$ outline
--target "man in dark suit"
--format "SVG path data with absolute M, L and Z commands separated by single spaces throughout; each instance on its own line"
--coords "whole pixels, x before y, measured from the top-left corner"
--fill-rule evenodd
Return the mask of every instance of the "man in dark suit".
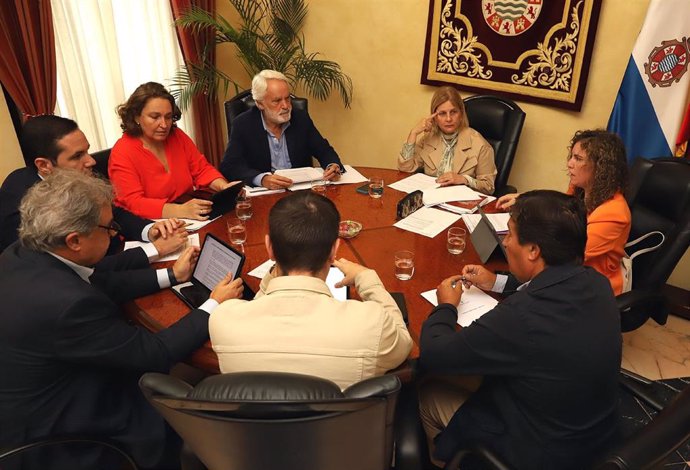
M 116 304 L 189 279 L 198 255 L 198 248 L 188 247 L 172 268 L 155 271 L 148 267 L 148 258 L 139 250 L 131 250 L 105 260 L 96 274 L 91 267 L 103 259 L 112 236 L 117 231 L 112 214 L 112 189 L 107 182 L 72 170 L 58 170 L 29 190 L 21 205 L 20 240 L 9 247 L 0 255 L 0 296 L 3 300 L 0 320 L 0 448 L 39 438 L 71 434 L 108 437 L 120 443 L 142 468 L 176 468 L 179 441 L 156 412 L 146 402 L 137 388 L 138 376 L 147 371 L 165 372 L 175 363 L 188 356 L 208 339 L 208 316 L 218 303 L 242 295 L 241 279 L 231 282 L 229 275 L 217 285 L 208 301 L 168 328 L 155 334 L 127 322 Z M 77 468 L 110 468 L 103 464 Z M 69 468 L 53 462 L 51 468 Z
M 492 273 L 480 266 L 466 265 L 460 275 L 447 278 L 437 289 L 439 304 L 423 325 L 420 340 L 420 365 L 430 373 L 456 376 L 455 380 L 430 377 L 420 392 L 420 410 L 427 434 L 435 442 L 435 458 L 447 462 L 460 446 L 481 445 L 492 450 L 517 469 L 586 469 L 597 454 L 610 445 L 616 434 L 618 377 L 621 357 L 621 337 L 618 310 L 607 279 L 592 269 L 582 265 L 586 240 L 586 213 L 581 201 L 556 191 L 531 191 L 520 196 L 511 212 L 508 234 L 503 241 L 511 273 L 510 278 Z M 462 293 L 462 282 L 493 291 L 514 290 L 513 294 L 468 327 L 456 331 L 457 309 Z M 483 382 L 473 394 L 458 387 L 458 376 L 483 375 Z
M 17 230 L 20 224 L 19 207 L 22 198 L 31 187 L 51 173 L 56 168 L 69 168 L 81 171 L 90 175 L 96 162 L 90 155 L 88 141 L 75 122 L 69 119 L 52 115 L 42 115 L 30 119 L 22 126 L 21 145 L 26 167 L 18 169 L 8 175 L 0 189 L 0 251 L 18 239 Z M 121 228 L 121 233 L 126 240 L 150 241 L 154 244 L 144 249 L 149 257 L 164 256 L 179 249 L 186 242 L 186 234 L 179 221 L 172 219 L 155 223 L 150 220 L 141 218 L 118 206 L 112 206 L 115 220 Z M 119 238 L 114 238 L 110 249 L 110 253 L 119 251 L 121 243 Z
M 292 179 L 272 173 L 276 170 L 312 166 L 312 157 L 316 157 L 324 171 L 324 180 L 337 180 L 344 169 L 336 152 L 327 140 L 323 138 L 306 112 L 292 108 L 288 80 L 282 73 L 271 70 L 263 70 L 252 79 L 252 97 L 256 103 L 255 107 L 243 113 L 233 121 L 230 138 L 220 169 L 224 176 L 233 180 L 242 180 L 247 184 L 273 189 L 288 188 L 292 183 Z

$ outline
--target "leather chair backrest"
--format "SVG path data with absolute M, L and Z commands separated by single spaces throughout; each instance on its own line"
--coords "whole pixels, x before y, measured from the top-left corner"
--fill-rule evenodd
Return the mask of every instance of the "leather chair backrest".
M 105 179 L 109 179 L 108 168 L 109 157 L 111 152 L 111 148 L 103 150 L 97 152 L 91 153 L 91 157 L 96 161 L 96 163 L 93 169 L 101 176 L 105 178 Z
M 235 118 L 244 112 L 256 106 L 251 94 L 251 90 L 246 90 L 241 92 L 234 97 L 224 103 L 225 114 L 226 118 L 226 124 L 228 139 L 229 141 L 231 130 L 231 125 Z M 308 112 L 308 100 L 305 98 L 298 97 L 291 95 L 293 108 L 303 110 Z
M 465 106 L 470 126 L 481 134 L 494 148 L 497 173 L 495 181 L 495 193 L 500 193 L 507 183 L 526 115 L 516 103 L 508 99 L 489 95 L 476 95 L 463 99 Z
M 674 158 L 650 160 L 639 158 L 634 161 L 630 173 L 630 180 L 626 197 L 632 216 L 632 223 L 629 239 L 633 240 L 651 231 L 661 231 L 666 237 L 664 244 L 654 252 L 640 255 L 633 260 L 633 288 L 658 289 L 664 285 L 690 244 L 690 161 L 684 159 Z M 658 243 L 657 237 L 651 237 L 645 242 L 640 244 L 638 248 Z
M 338 386 L 328 380 L 297 374 L 262 372 L 247 372 L 216 375 L 205 379 L 194 388 L 176 378 L 160 374 L 145 374 L 140 381 L 140 386 L 147 398 L 184 440 L 187 445 L 208 468 L 230 470 L 272 468 L 303 470 L 328 468 L 332 470 L 367 469 L 389 469 L 393 447 L 393 420 L 400 383 L 396 376 L 384 376 L 362 381 L 341 392 Z

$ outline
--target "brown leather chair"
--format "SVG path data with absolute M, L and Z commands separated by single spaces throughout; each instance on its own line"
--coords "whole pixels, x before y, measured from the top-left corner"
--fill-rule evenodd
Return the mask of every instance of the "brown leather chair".
M 478 131 L 494 147 L 494 155 L 497 171 L 494 195 L 497 196 L 517 192 L 516 188 L 507 185 L 508 178 L 514 159 L 526 114 L 516 103 L 508 99 L 489 95 L 476 95 L 463 99 L 468 117 L 470 127 Z
M 344 391 L 328 380 L 305 375 L 273 372 L 246 372 L 216 375 L 206 378 L 194 387 L 176 378 L 164 374 L 148 373 L 141 378 L 140 387 L 149 401 L 184 440 L 187 447 L 211 470 L 281 469 L 286 470 L 381 470 L 390 468 L 393 449 L 393 425 L 397 396 L 401 386 L 398 377 L 390 375 L 365 380 L 351 386 Z

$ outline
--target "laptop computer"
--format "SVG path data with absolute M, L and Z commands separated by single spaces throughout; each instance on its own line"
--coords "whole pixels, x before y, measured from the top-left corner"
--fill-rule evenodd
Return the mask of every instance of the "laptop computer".
M 471 233 L 471 237 L 472 243 L 482 263 L 487 263 L 486 262 L 498 246 L 504 257 L 506 257 L 505 249 L 502 243 L 504 235 L 499 235 L 487 217 L 484 211 L 480 207 L 478 211 L 481 217 L 479 222 L 475 228 Z
M 242 190 L 244 186 L 241 182 L 221 191 L 215 192 L 209 189 L 200 189 L 183 195 L 176 199 L 174 203 L 182 204 L 194 198 L 199 199 L 209 200 L 213 202 L 212 211 L 208 214 L 209 220 L 214 219 L 234 209 L 236 204 L 236 198 Z
M 205 238 L 190 282 L 180 284 L 172 287 L 173 291 L 191 308 L 197 308 L 207 300 L 212 290 L 228 272 L 233 272 L 233 279 L 239 277 L 245 260 L 244 254 L 238 251 L 212 234 L 208 233 Z M 246 284 L 242 299 L 251 300 L 254 296 L 254 292 Z

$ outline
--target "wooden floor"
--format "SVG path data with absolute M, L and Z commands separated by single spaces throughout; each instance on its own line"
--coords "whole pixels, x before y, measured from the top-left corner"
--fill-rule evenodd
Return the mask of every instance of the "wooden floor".
M 634 331 L 623 334 L 623 352 L 622 367 L 653 380 L 686 377 L 690 377 L 690 321 L 670 314 L 666 325 L 658 325 L 651 319 L 640 328 Z

